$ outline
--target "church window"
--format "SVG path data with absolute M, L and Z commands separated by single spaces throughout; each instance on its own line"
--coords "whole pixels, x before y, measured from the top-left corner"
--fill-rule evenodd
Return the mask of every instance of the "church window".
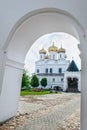
M 41 60 L 42 59 L 42 55 L 40 55 Z
M 61 82 L 63 82 L 63 78 L 61 78 Z
M 53 59 L 55 59 L 55 55 L 53 55 Z
M 62 73 L 62 68 L 59 68 L 59 73 Z
M 48 73 L 48 68 L 46 68 L 45 71 L 45 73 Z
M 50 69 L 50 73 L 53 73 L 53 71 L 51 67 Z
M 55 78 L 53 78 L 52 81 L 55 82 Z
M 37 69 L 37 73 L 39 73 L 39 69 Z
M 50 60 L 51 59 L 51 55 L 49 55 Z

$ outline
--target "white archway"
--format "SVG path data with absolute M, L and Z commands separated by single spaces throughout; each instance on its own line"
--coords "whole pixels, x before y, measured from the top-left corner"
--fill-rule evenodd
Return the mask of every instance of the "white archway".
M 3 47 L 5 60 L 3 61 L 5 61 L 4 65 L 1 66 L 4 67 L 4 68 L 3 79 L 1 91 L 1 95 L 0 102 L 1 102 L 0 107 L 1 108 L 0 121 L 1 122 L 15 115 L 17 111 L 19 97 L 21 81 L 22 71 L 24 64 L 24 60 L 27 53 L 27 52 L 36 39 L 45 34 L 51 33 L 54 32 L 59 32 L 59 31 L 71 34 L 79 40 L 80 40 L 81 44 L 82 44 L 83 40 L 83 37 L 84 33 L 82 28 L 77 20 L 68 13 L 64 11 L 62 11 L 58 9 L 51 8 L 49 9 L 43 9 L 37 10 L 28 14 L 19 20 L 14 27 L 9 35 L 9 36 L 4 46 Z M 82 45 L 81 46 L 80 44 L 80 48 L 82 51 Z M 4 112 L 4 117 L 3 115 Z

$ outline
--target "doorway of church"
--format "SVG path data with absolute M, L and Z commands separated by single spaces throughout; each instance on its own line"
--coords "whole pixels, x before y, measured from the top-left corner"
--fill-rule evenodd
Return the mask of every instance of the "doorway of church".
M 74 77 L 74 78 L 69 77 L 67 80 L 67 86 L 68 84 L 67 92 L 78 92 L 78 78 Z

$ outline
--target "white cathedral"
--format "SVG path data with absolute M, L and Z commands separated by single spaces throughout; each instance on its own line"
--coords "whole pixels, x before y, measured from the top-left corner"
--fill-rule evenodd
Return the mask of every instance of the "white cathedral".
M 74 60 L 71 61 L 66 59 L 67 58 L 66 54 L 66 50 L 61 46 L 61 48 L 57 49 L 59 48 L 53 44 L 53 45 L 48 48 L 48 51 L 46 51 L 43 47 L 39 52 L 39 60 L 35 62 L 35 73 L 39 79 L 40 82 L 42 78 L 47 78 L 47 84 L 46 88 L 55 88 L 53 87 L 57 86 L 61 87 L 63 91 L 81 91 L 80 72 Z M 41 86 L 42 85 L 38 86 L 41 87 Z

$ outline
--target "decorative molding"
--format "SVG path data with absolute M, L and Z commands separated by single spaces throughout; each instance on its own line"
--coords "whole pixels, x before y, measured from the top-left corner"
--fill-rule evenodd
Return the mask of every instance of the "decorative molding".
M 7 59 L 6 66 L 9 66 L 13 68 L 23 70 L 24 66 L 24 63 L 21 63 L 17 61 L 15 61 L 11 59 Z
M 0 49 L 0 95 L 2 91 L 3 78 L 4 77 L 5 65 L 7 57 L 6 52 L 5 50 Z

